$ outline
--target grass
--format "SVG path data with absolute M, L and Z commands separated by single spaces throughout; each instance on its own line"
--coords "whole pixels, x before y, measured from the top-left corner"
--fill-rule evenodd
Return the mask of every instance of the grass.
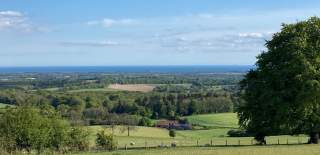
M 91 153 L 87 153 L 73 154 L 76 155 L 181 155 L 179 154 L 188 155 L 320 155 L 320 145 L 276 145 L 278 146 L 272 145 L 274 146 L 254 146 L 232 147 L 206 147 L 198 148 L 200 147 L 194 148 L 196 147 L 180 148 L 162 149 L 140 150 L 132 150 L 124 151 L 126 150 L 111 152 Z
M 254 155 L 284 155 L 291 154 L 289 155 L 320 154 L 320 145 L 304 145 L 301 143 L 307 143 L 308 137 L 303 135 L 299 136 L 270 136 L 266 138 L 268 146 L 258 146 L 252 145 L 253 137 L 226 137 L 225 132 L 228 129 L 237 127 L 235 114 L 229 113 L 225 113 L 223 114 L 219 114 L 197 115 L 188 117 L 192 122 L 210 126 L 212 128 L 208 130 L 193 130 L 177 131 L 177 136 L 174 138 L 169 137 L 168 130 L 160 128 L 148 127 L 136 127 L 134 130 L 130 131 L 130 136 L 127 136 L 127 131 L 122 132 L 121 129 L 124 126 L 116 126 L 113 132 L 118 143 L 118 147 L 120 150 L 113 152 L 90 152 L 76 153 L 72 155 L 152 155 L 177 155 L 181 154 L 188 155 Z M 94 147 L 96 133 L 103 130 L 111 134 L 113 130 L 108 126 L 89 126 L 88 129 L 90 133 L 90 139 L 91 147 Z M 177 144 L 178 148 L 159 148 L 160 145 L 170 146 L 173 142 Z M 201 147 L 203 146 L 207 146 L 212 144 L 215 147 Z M 130 149 L 126 151 L 124 149 L 126 145 Z M 130 144 L 131 142 L 135 143 L 132 147 Z M 146 145 L 148 150 L 144 150 Z M 280 145 L 273 145 L 278 144 L 278 140 Z M 288 143 L 292 145 L 287 145 Z
M 109 88 L 86 88 L 88 89 L 83 89 L 69 90 L 68 92 L 72 93 L 87 92 L 100 92 L 103 91 L 101 92 L 108 91 L 120 91 L 115 89 Z
M 215 114 L 199 115 L 191 116 L 187 117 L 190 122 L 209 126 L 211 129 L 203 130 L 184 130 L 176 131 L 177 133 L 175 138 L 169 137 L 168 130 L 160 128 L 148 127 L 136 127 L 136 129 L 130 132 L 130 136 L 127 136 L 127 132 L 121 132 L 121 126 L 117 126 L 114 131 L 114 135 L 115 135 L 119 145 L 119 148 L 123 148 L 127 145 L 129 148 L 138 147 L 145 147 L 146 144 L 149 147 L 155 147 L 163 144 L 170 146 L 171 143 L 175 142 L 179 146 L 202 146 L 210 144 L 211 140 L 214 145 L 224 146 L 227 142 L 228 145 L 239 145 L 239 140 L 241 145 L 251 145 L 252 143 L 253 137 L 228 137 L 227 132 L 231 129 L 238 128 L 236 114 L 232 113 L 224 113 L 222 114 Z M 294 144 L 303 143 L 307 142 L 307 137 L 303 135 L 299 136 L 275 136 L 267 137 L 267 144 L 277 144 L 279 139 L 279 144 L 287 144 L 287 139 L 289 144 Z M 91 135 L 91 141 L 93 145 L 95 138 L 97 132 L 103 129 L 112 134 L 111 128 L 105 128 L 108 126 L 90 126 L 89 128 Z M 136 144 L 133 146 L 128 146 L 132 141 Z
M 116 126 L 113 132 L 114 136 L 115 135 L 119 145 L 119 147 L 125 147 L 123 146 L 128 145 L 132 142 L 136 143 L 134 144 L 136 145 L 131 147 L 141 147 L 145 146 L 146 141 L 147 142 L 149 146 L 156 146 L 161 144 L 161 142 L 165 142 L 170 144 L 172 142 L 172 138 L 169 137 L 169 133 L 168 130 L 160 128 L 148 127 L 138 127 L 138 126 L 134 129 L 130 131 L 130 136 L 127 136 L 127 130 L 123 130 L 125 131 L 123 132 L 120 130 L 123 129 L 123 126 Z M 96 133 L 104 129 L 107 133 L 111 134 L 112 133 L 112 129 L 110 127 L 106 126 L 90 126 L 89 129 L 91 136 L 90 134 L 91 143 L 94 144 L 95 136 L 96 138 Z
M 12 107 L 14 107 L 14 105 L 4 104 L 5 103 L 0 103 L 0 110 L 2 108 L 6 108 L 7 106 Z
M 186 117 L 191 124 L 195 124 L 203 126 L 206 126 L 214 128 L 238 128 L 238 121 L 236 113 L 221 113 L 217 114 L 213 114 L 195 115 Z
M 182 137 L 188 138 L 199 139 L 209 139 L 217 137 L 226 137 L 229 130 L 230 129 L 222 128 L 218 128 L 216 129 L 200 130 L 189 130 L 181 131 L 177 131 L 177 134 Z
M 195 115 L 186 117 L 190 123 L 196 126 L 203 126 L 207 128 L 207 130 L 184 131 L 178 131 L 179 134 L 184 137 L 202 138 L 207 138 L 207 139 L 215 137 L 224 137 L 228 136 L 227 132 L 232 129 L 238 129 L 238 122 L 237 115 L 234 113 L 220 113 L 218 114 L 213 114 Z
M 112 84 L 107 87 L 103 88 L 93 88 L 83 89 L 69 90 L 68 92 L 72 93 L 87 92 L 96 92 L 113 91 L 124 91 L 141 92 L 151 92 L 155 87 L 155 85 L 149 84 Z
M 123 91 L 142 92 L 152 92 L 155 87 L 163 85 L 168 85 L 166 84 L 112 84 L 107 87 L 103 88 L 85 88 L 81 89 L 69 90 L 68 92 L 72 93 L 87 92 L 96 92 L 113 91 Z M 62 89 L 57 87 L 55 88 L 47 88 L 43 90 L 50 91 L 58 91 Z M 190 84 L 170 84 L 172 85 L 189 87 L 192 85 Z M 217 87 L 219 87 L 218 85 Z
M 130 132 L 130 136 L 137 137 L 141 137 L 158 138 L 169 138 L 168 130 L 160 128 L 148 127 L 144 127 L 136 126 L 135 129 Z M 112 134 L 112 129 L 108 126 L 90 126 L 89 129 L 90 130 L 93 132 L 99 131 L 103 129 L 108 133 Z M 116 136 L 120 137 L 125 136 L 126 138 L 127 134 L 127 133 L 126 129 L 124 133 L 120 130 L 123 129 L 123 126 L 116 126 L 113 133 Z

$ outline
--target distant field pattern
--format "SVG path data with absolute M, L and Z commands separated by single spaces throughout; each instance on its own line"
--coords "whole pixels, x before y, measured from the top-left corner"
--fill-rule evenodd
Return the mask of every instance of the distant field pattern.
M 155 85 L 141 84 L 112 84 L 107 87 L 110 89 L 121 90 L 125 91 L 129 91 L 146 92 L 150 92 L 156 87 Z

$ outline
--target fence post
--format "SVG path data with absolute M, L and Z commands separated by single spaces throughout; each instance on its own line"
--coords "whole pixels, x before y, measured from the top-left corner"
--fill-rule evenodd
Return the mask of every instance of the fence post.
M 251 145 L 253 145 L 253 139 L 251 139 Z
M 228 143 L 227 139 L 226 138 L 225 144 L 227 147 Z
M 280 144 L 279 139 L 278 137 L 278 146 Z
M 300 141 L 300 137 L 298 137 L 298 144 L 302 143 Z
M 197 146 L 199 146 L 199 141 L 197 139 Z
M 125 150 L 127 150 L 127 144 L 125 144 Z
M 213 142 L 211 138 L 210 145 L 213 146 Z
M 287 139 L 287 146 L 289 144 L 288 137 Z
M 145 149 L 147 149 L 147 141 L 145 141 Z
M 238 145 L 240 146 L 240 138 L 238 141 Z

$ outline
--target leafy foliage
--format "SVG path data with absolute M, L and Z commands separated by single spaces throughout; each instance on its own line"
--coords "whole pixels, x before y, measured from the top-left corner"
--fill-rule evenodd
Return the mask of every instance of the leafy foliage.
M 100 149 L 112 151 L 117 149 L 117 145 L 116 140 L 115 140 L 113 135 L 111 133 L 110 135 L 106 134 L 104 130 L 101 131 L 97 133 L 96 143 L 97 147 L 101 148 Z
M 81 131 L 75 132 L 75 130 L 70 130 L 71 128 L 70 124 L 60 118 L 60 116 L 53 112 L 49 109 L 39 109 L 31 107 L 19 107 L 15 108 L 9 108 L 1 115 L 0 120 L 0 131 L 1 147 L 8 152 L 18 151 L 23 150 L 30 152 L 35 149 L 39 154 L 45 150 L 50 149 L 56 151 L 71 151 L 75 148 L 83 148 L 83 144 L 88 142 L 88 140 L 83 138 L 87 136 L 79 133 L 83 133 Z
M 170 129 L 172 130 L 169 130 L 169 136 L 174 138 L 175 136 L 176 138 L 176 131 L 174 129 Z
M 317 135 L 320 131 L 320 104 L 319 100 L 320 90 L 320 31 L 320 18 L 313 17 L 308 20 L 292 24 L 284 24 L 282 28 L 281 32 L 274 34 L 273 39 L 266 43 L 268 51 L 264 52 L 258 56 L 257 68 L 249 72 L 241 82 L 241 87 L 243 91 L 243 98 L 245 102 L 241 103 L 238 110 L 240 120 L 239 124 L 250 132 L 254 133 L 257 140 L 262 142 L 266 135 L 287 133 L 292 134 L 307 133 L 311 135 Z

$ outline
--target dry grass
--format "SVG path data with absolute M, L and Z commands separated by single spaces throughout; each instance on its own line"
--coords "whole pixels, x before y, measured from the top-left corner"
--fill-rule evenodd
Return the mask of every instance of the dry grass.
M 151 92 L 155 87 L 154 85 L 142 84 L 112 84 L 108 86 L 108 88 L 118 90 L 130 91 L 145 92 Z

